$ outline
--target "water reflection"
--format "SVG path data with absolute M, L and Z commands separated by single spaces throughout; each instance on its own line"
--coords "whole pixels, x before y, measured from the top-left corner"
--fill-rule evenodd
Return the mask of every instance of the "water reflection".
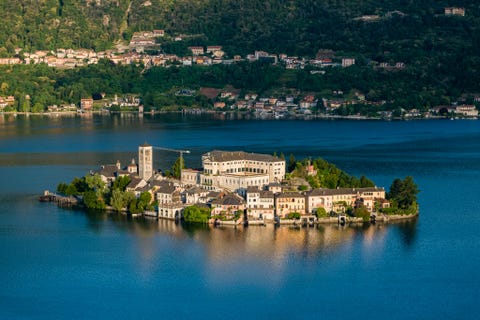
M 361 246 L 365 262 L 385 251 L 387 237 L 392 230 L 399 232 L 404 245 L 408 247 L 414 245 L 416 237 L 416 221 L 404 222 L 395 224 L 357 225 L 343 227 L 336 225 L 322 225 L 306 228 L 268 225 L 263 227 L 215 227 L 207 225 L 195 225 L 179 223 L 167 220 L 145 219 L 132 219 L 123 215 L 90 212 L 86 214 L 88 227 L 96 232 L 102 232 L 103 228 L 112 226 L 117 229 L 133 234 L 145 244 L 146 239 L 150 239 L 160 236 L 182 241 L 193 242 L 200 247 L 208 258 L 210 266 L 220 265 L 224 267 L 226 262 L 231 263 L 241 262 L 247 259 L 260 260 L 267 260 L 273 266 L 279 269 L 293 257 L 301 257 L 306 260 L 313 260 L 339 251 L 350 252 L 354 245 Z M 153 245 L 148 250 L 142 246 L 141 251 L 149 251 L 144 257 L 150 257 L 156 254 Z

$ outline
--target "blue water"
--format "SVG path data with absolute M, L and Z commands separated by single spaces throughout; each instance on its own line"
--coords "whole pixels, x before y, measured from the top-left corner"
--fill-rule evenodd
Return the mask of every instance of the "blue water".
M 480 232 L 480 121 L 420 121 L 398 122 L 363 121 L 234 121 L 210 116 L 184 116 L 174 114 L 140 118 L 136 116 L 51 118 L 0 116 L 0 319 L 169 318 L 254 318 L 303 319 L 307 318 L 440 319 L 476 319 L 477 302 L 480 297 Z M 137 145 L 145 141 L 157 146 L 192 150 L 186 157 L 187 166 L 198 167 L 201 153 L 214 149 L 244 150 L 254 152 L 294 154 L 296 158 L 321 156 L 352 174 L 369 176 L 378 185 L 388 187 L 394 178 L 412 174 L 419 187 L 420 218 L 407 223 L 343 228 L 333 226 L 305 229 L 251 227 L 247 229 L 184 227 L 168 221 L 132 221 L 116 215 L 84 213 L 37 202 L 36 196 L 45 189 L 55 189 L 58 182 L 71 180 L 102 163 L 126 162 L 136 155 Z M 162 151 L 155 151 L 156 167 L 169 169 L 177 155 Z

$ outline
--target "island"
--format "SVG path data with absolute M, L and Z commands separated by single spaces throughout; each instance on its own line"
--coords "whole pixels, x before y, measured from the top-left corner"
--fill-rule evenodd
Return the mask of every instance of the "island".
M 142 216 L 158 219 L 166 219 L 196 223 L 237 226 L 275 224 L 313 225 L 321 223 L 373 223 L 417 217 L 419 208 L 417 202 L 418 187 L 411 176 L 393 181 L 389 191 L 377 186 L 365 176 L 357 178 L 348 174 L 322 159 L 297 161 L 292 154 L 286 162 L 284 155 L 251 153 L 243 151 L 227 151 L 213 150 L 202 155 L 202 169 L 185 168 L 183 154 L 190 151 L 155 147 L 145 142 L 138 147 L 138 157 L 125 166 L 120 163 L 102 165 L 98 170 L 93 170 L 81 178 L 75 178 L 69 183 L 59 183 L 55 194 L 46 190 L 40 201 L 53 201 L 62 206 L 73 206 L 93 210 L 107 210 L 137 217 Z M 156 148 L 173 152 L 179 152 L 179 156 L 169 171 L 153 170 L 153 155 Z

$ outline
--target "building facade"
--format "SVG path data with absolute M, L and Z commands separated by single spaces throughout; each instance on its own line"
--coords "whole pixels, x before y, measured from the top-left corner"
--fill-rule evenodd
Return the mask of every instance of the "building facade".
M 153 148 L 150 144 L 145 143 L 139 146 L 138 155 L 138 173 L 141 178 L 145 180 L 148 180 L 152 177 L 153 173 Z
M 247 214 L 249 218 L 257 219 L 262 220 L 267 220 L 271 221 L 274 220 L 275 207 L 274 204 L 274 196 L 273 192 L 258 189 L 258 187 L 249 187 L 246 194 L 247 204 Z
M 199 180 L 199 184 L 213 190 L 226 189 L 230 191 L 245 195 L 248 187 L 255 186 L 262 188 L 267 185 L 274 182 L 279 182 L 285 177 L 285 161 L 273 156 L 265 154 L 248 153 L 241 151 L 212 151 L 202 156 L 203 171 L 198 173 L 193 172 L 190 170 L 182 172 L 182 183 L 191 183 Z

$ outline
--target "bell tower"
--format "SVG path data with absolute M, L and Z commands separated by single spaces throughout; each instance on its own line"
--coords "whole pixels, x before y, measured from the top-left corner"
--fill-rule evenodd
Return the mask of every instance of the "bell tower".
M 145 143 L 139 146 L 138 163 L 139 175 L 142 179 L 147 180 L 151 178 L 153 174 L 153 148 L 150 144 Z

